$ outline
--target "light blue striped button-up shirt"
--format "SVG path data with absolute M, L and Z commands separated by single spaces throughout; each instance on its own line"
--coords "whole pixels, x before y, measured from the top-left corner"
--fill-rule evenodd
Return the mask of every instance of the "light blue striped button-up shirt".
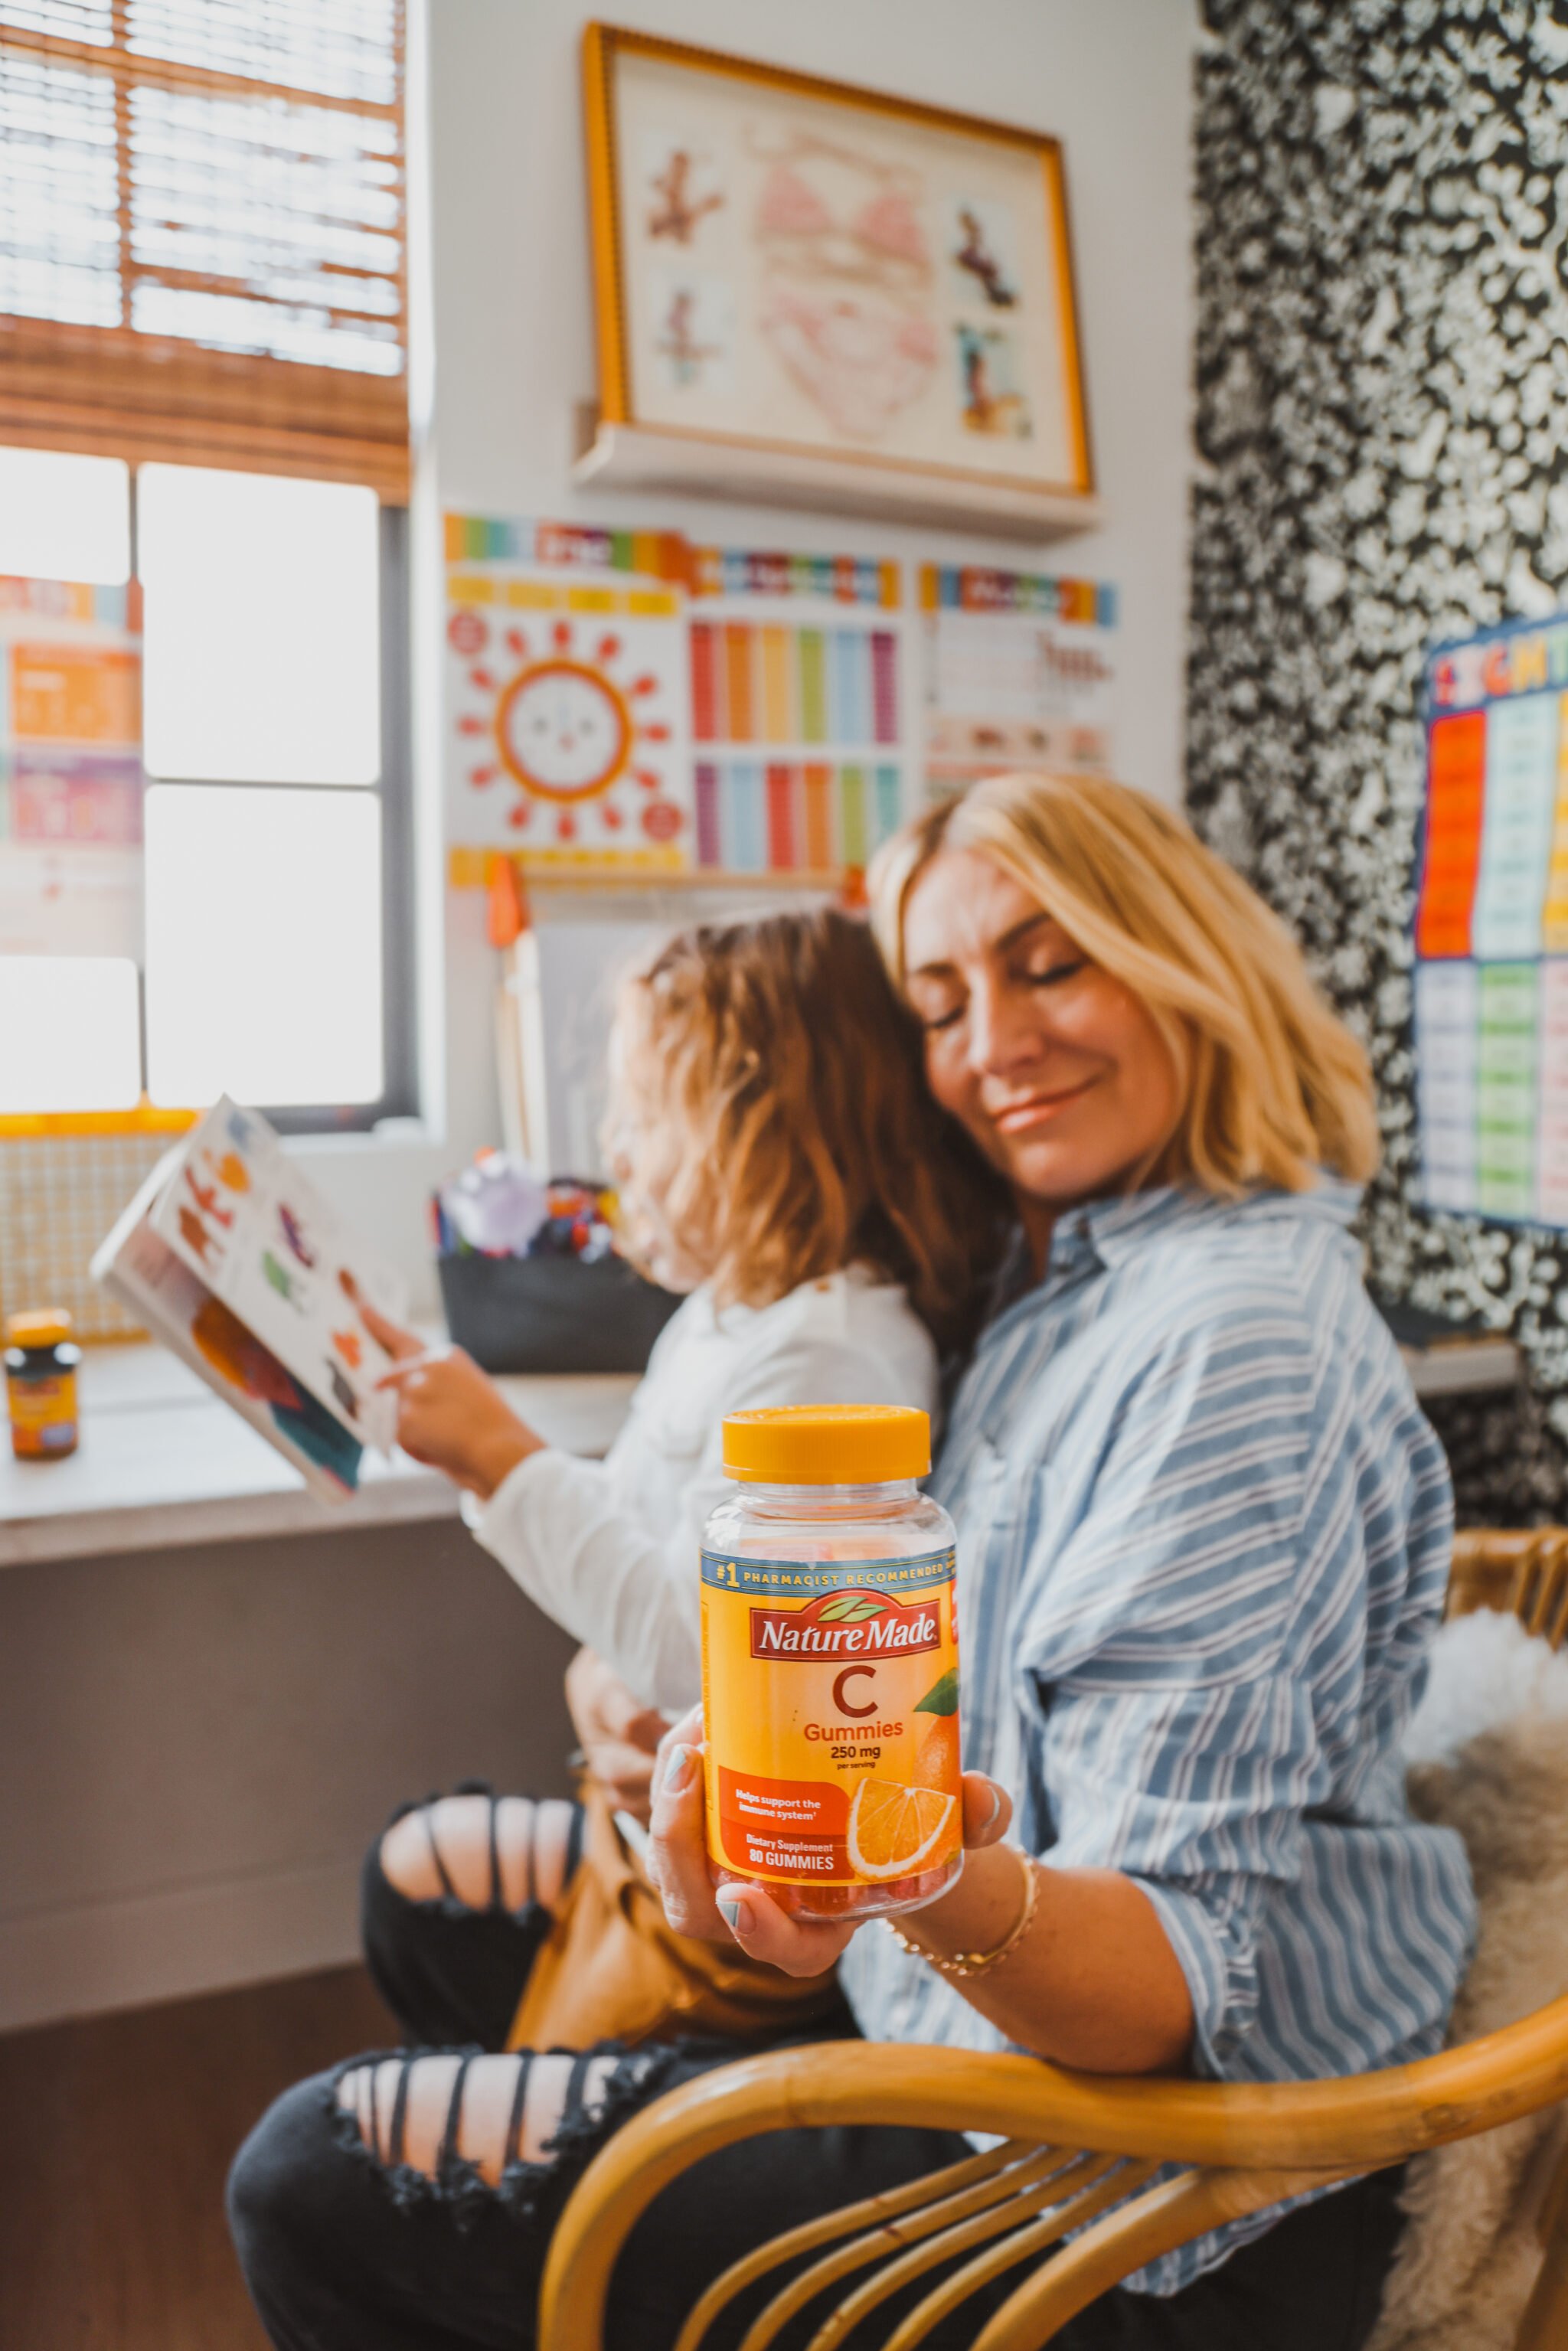
M 1448 1573 L 1453 1506 L 1446 1464 L 1390 1337 L 1363 1290 L 1352 1186 L 1325 1181 L 1312 1195 L 1263 1194 L 1239 1204 L 1171 1188 L 1094 1205 L 1058 1226 L 1045 1278 L 996 1315 L 959 1386 L 931 1488 L 957 1522 L 964 1762 L 1008 1784 L 1019 1804 L 1015 1833 L 1050 1865 L 1113 1867 L 1134 1876 L 1155 1905 L 1192 1993 L 1197 2072 L 1226 2080 L 1276 2081 L 1351 2074 L 1436 2051 L 1471 1945 L 1474 1896 L 1458 1837 L 1413 1822 L 1405 1804 L 1396 1742 L 1420 1690 Z M 951 1984 L 873 1928 L 858 1934 L 840 1966 L 845 1991 L 867 2036 L 989 2050 L 1008 2044 Z M 1255 2217 L 1160 2260 L 1129 2283 L 1169 2294 L 1268 2223 Z

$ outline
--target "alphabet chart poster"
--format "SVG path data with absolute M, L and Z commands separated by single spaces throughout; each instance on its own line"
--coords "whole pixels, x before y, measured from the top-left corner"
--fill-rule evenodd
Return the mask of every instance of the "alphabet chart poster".
M 1417 1105 L 1424 1204 L 1432 1208 L 1568 1228 L 1568 614 L 1552 622 L 1513 623 L 1433 651 L 1427 666 L 1427 792 L 1415 921 L 1415 1006 Z
M 329 1204 L 287 1155 L 267 1122 L 224 1097 L 211 1109 L 181 1145 L 149 1218 L 152 1231 L 198 1276 L 208 1290 L 353 1435 L 388 1453 L 395 1441 L 396 1400 L 375 1385 L 390 1364 L 361 1317 L 364 1302 L 398 1322 L 407 1313 L 406 1284 L 394 1270 L 371 1258 L 346 1234 Z

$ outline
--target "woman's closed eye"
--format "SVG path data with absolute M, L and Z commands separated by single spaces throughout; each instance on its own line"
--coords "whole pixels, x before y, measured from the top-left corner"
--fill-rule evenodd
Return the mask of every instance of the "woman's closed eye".
M 967 995 L 950 986 L 929 980 L 915 980 L 910 985 L 908 1001 L 921 1029 L 929 1032 L 951 1027 L 958 1020 L 967 1007 Z
M 1083 956 L 1050 961 L 1038 969 L 1026 968 L 1020 975 L 1024 984 L 1031 987 L 1048 987 L 1063 984 L 1082 972 L 1088 967 L 1088 958 Z

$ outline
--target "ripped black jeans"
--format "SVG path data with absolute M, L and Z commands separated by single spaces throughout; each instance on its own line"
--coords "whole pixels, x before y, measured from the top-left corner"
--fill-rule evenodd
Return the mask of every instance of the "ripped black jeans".
M 231 2226 L 254 2302 L 277 2351 L 533 2351 L 538 2288 L 552 2227 L 590 2158 L 620 2125 L 663 2092 L 736 2058 L 740 2047 L 706 2040 L 630 2051 L 497 2054 L 549 1916 L 533 1898 L 506 1908 L 492 1815 L 488 1900 L 468 1903 L 449 1885 L 429 1898 L 407 1899 L 384 1876 L 378 1844 L 366 1863 L 367 1957 L 411 2039 L 403 2052 L 360 2057 L 293 2087 L 264 2116 L 236 2158 L 228 2188 Z M 702 2160 L 664 2190 L 634 2229 L 616 2269 L 606 2320 L 606 2351 L 667 2351 L 700 2289 L 741 2254 L 775 2233 L 966 2158 L 969 2142 L 947 2131 L 867 2127 L 772 2132 Z M 1381 2173 L 1292 2214 L 1180 2294 L 1163 2300 L 1115 2289 L 1055 2338 L 1061 2351 L 1359 2351 L 1371 2328 L 1399 2230 L 1396 2173 Z M 1016 2272 L 970 2301 L 927 2340 L 934 2351 L 961 2351 L 1018 2280 Z M 731 2351 L 779 2278 L 735 2304 L 707 2339 L 708 2351 Z M 845 2351 L 882 2343 L 905 2304 L 891 2300 Z M 782 2351 L 800 2351 L 826 2313 L 814 2304 L 779 2339 Z M 848 2015 L 794 2041 L 855 2032 Z

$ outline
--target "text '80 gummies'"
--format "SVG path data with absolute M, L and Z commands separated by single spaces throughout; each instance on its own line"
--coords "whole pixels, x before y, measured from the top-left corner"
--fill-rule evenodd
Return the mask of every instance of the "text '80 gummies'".
M 791 1916 L 838 1918 L 913 1909 L 940 1895 L 963 1867 L 954 1530 L 946 1513 L 915 1487 L 931 1464 L 928 1415 L 907 1407 L 831 1405 L 735 1413 L 723 1421 L 725 1473 L 742 1488 L 707 1520 L 701 1555 L 707 1841 L 713 1876 L 758 1880 Z

